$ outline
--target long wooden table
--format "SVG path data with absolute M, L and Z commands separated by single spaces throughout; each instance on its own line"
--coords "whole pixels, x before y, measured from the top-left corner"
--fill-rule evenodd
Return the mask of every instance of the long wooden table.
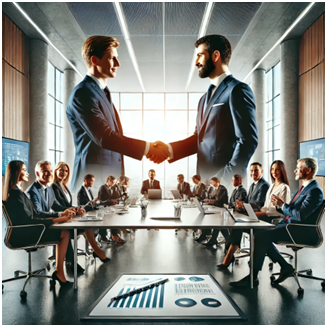
M 222 207 L 220 213 L 210 214 L 203 214 L 196 208 L 182 208 L 180 218 L 176 218 L 174 211 L 174 202 L 167 200 L 150 200 L 146 212 L 142 211 L 140 207 L 130 208 L 127 214 L 113 213 L 115 214 L 105 214 L 102 221 L 79 221 L 81 217 L 75 217 L 72 221 L 65 223 L 52 225 L 51 228 L 58 229 L 74 229 L 74 288 L 77 289 L 77 229 L 81 229 L 92 228 L 96 229 L 100 228 L 147 229 L 176 229 L 180 228 L 187 229 L 209 229 L 213 228 L 250 229 L 250 264 L 251 288 L 253 288 L 253 269 L 254 229 L 269 229 L 274 227 L 274 225 L 261 221 L 257 222 L 235 222 L 231 217 L 225 220 L 223 214 L 226 210 Z M 108 207 L 101 210 L 108 211 L 115 207 Z M 92 212 L 87 213 L 92 215 Z

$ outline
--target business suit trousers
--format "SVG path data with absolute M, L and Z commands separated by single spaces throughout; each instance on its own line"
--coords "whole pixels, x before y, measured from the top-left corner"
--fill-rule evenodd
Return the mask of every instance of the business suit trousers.
M 107 229 L 103 228 L 102 228 L 100 229 L 99 230 L 99 234 L 104 240 L 107 234 Z M 120 230 L 118 229 L 111 229 L 110 232 L 111 230 L 111 235 L 113 236 L 117 236 L 120 232 Z

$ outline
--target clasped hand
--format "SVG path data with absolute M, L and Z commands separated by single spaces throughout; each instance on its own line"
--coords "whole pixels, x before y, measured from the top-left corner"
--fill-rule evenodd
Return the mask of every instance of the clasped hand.
M 150 148 L 146 157 L 155 163 L 159 164 L 166 160 L 169 156 L 170 155 L 169 150 L 167 144 L 164 143 L 160 141 L 157 141 L 153 143 L 150 143 Z

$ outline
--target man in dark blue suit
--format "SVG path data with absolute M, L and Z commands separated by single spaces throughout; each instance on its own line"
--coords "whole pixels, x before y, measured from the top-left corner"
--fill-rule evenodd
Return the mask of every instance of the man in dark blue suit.
M 195 133 L 186 139 L 168 144 L 170 152 L 170 163 L 193 154 L 197 153 L 197 173 L 207 183 L 213 176 L 217 177 L 227 186 L 234 174 L 245 174 L 248 163 L 258 144 L 258 140 L 255 113 L 255 100 L 251 88 L 246 84 L 234 78 L 231 74 L 228 67 L 231 56 L 231 45 L 225 37 L 220 35 L 208 35 L 197 40 L 195 44 L 197 52 L 195 65 L 198 69 L 200 78 L 210 77 L 211 83 L 207 93 L 203 95 L 199 102 Z
M 277 206 L 277 209 L 284 214 L 282 221 L 272 230 L 262 231 L 255 233 L 254 252 L 254 260 L 253 264 L 254 272 L 254 286 L 257 286 L 259 282 L 257 278 L 258 274 L 262 267 L 266 254 L 271 258 L 273 262 L 277 262 L 281 267 L 280 277 L 273 282 L 277 284 L 283 281 L 294 273 L 294 268 L 289 264 L 285 260 L 280 254 L 273 243 L 280 241 L 293 243 L 286 229 L 286 225 L 291 223 L 302 224 L 314 224 L 317 220 L 323 201 L 324 195 L 322 189 L 314 178 L 317 171 L 317 163 L 315 159 L 311 158 L 303 158 L 298 160 L 297 166 L 295 170 L 295 180 L 302 180 L 302 186 L 296 193 L 289 204 L 285 203 L 283 199 L 274 195 L 272 197 L 272 203 Z M 300 244 L 310 244 L 316 242 L 316 234 L 313 235 L 309 232 L 304 234 L 302 229 L 300 233 L 292 233 L 292 237 Z M 239 281 L 230 283 L 231 286 L 244 288 L 250 286 L 250 277 L 249 275 Z
M 109 174 L 116 176 L 125 175 L 123 154 L 139 160 L 145 155 L 155 155 L 161 161 L 165 160 L 169 154 L 166 147 L 156 146 L 150 143 L 124 136 L 122 127 L 118 113 L 112 101 L 107 84 L 107 80 L 116 76 L 117 69 L 120 65 L 117 50 L 119 43 L 116 38 L 104 36 L 92 36 L 87 39 L 82 48 L 82 54 L 88 70 L 87 75 L 82 82 L 75 87 L 68 101 L 66 113 L 73 133 L 75 148 L 75 156 L 72 180 L 72 188 L 75 192 L 83 182 L 84 173 L 92 173 L 99 182 L 105 180 Z

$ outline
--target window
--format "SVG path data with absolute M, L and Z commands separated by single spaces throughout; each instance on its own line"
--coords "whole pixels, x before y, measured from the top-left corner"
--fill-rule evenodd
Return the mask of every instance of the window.
M 194 133 L 196 123 L 197 107 L 199 101 L 203 93 L 113 93 L 112 98 L 121 118 L 123 129 L 126 136 L 151 142 L 158 140 L 165 142 L 177 141 L 186 138 Z M 153 163 L 145 158 L 141 161 L 124 156 L 125 168 L 125 173 L 130 179 L 130 192 L 131 196 L 135 196 L 139 194 L 142 186 L 142 181 L 148 178 L 148 171 L 153 168 L 156 172 L 156 179 L 160 181 L 163 197 L 172 197 L 170 189 L 175 189 L 177 185 L 177 175 L 183 173 L 186 181 L 192 184 L 191 177 L 196 174 L 196 155 L 194 155 L 171 164 L 165 162 L 159 165 Z
M 63 73 L 56 68 L 48 61 L 48 119 L 49 123 L 48 134 L 48 140 L 49 158 L 43 158 L 50 161 L 54 165 L 58 162 L 62 160 L 62 156 L 63 152 L 62 145 L 63 121 L 64 117 L 63 116 L 62 88 Z
M 266 94 L 267 98 L 266 103 L 266 142 L 266 162 L 268 166 L 263 168 L 267 168 L 268 173 L 270 168 L 271 163 L 275 160 L 280 159 L 280 97 L 280 63 L 279 63 L 276 65 L 266 73 L 266 80 L 267 90 Z

